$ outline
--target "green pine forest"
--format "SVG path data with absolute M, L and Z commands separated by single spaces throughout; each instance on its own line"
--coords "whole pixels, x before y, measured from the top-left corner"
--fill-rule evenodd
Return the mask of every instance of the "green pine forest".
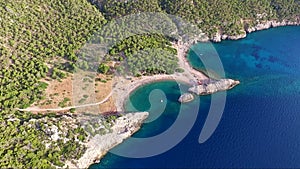
M 56 166 L 64 166 L 66 161 L 79 158 L 86 148 L 81 144 L 88 140 L 89 135 L 109 133 L 109 127 L 102 131 L 95 130 L 99 122 L 92 122 L 84 127 L 75 114 L 70 113 L 66 115 L 53 113 L 39 114 L 19 111 L 15 108 L 27 108 L 35 102 L 44 99 L 47 83 L 40 81 L 46 77 L 56 80 L 63 78 L 76 71 L 81 64 L 77 64 L 81 48 L 87 43 L 94 43 L 106 41 L 105 37 L 111 36 L 112 44 L 105 56 L 103 63 L 99 63 L 98 73 L 106 73 L 114 71 L 129 72 L 134 76 L 161 74 L 172 74 L 177 68 L 177 51 L 170 45 L 175 37 L 168 37 L 159 31 L 152 34 L 146 31 L 127 37 L 118 36 L 122 33 L 106 25 L 114 20 L 130 14 L 136 14 L 146 12 L 158 12 L 164 14 L 168 21 L 167 14 L 178 16 L 196 25 L 211 38 L 218 31 L 231 35 L 238 35 L 246 28 L 267 20 L 281 20 L 299 21 L 300 13 L 300 0 L 130 0 L 126 1 L 120 0 L 16 0 L 13 1 L 0 0 L 0 110 L 0 168 L 52 168 Z M 126 60 L 127 65 L 118 67 L 114 70 L 109 70 L 105 62 Z M 170 18 L 168 23 L 162 23 L 156 30 L 172 31 L 176 26 Z M 115 119 L 110 117 L 103 122 L 105 127 Z M 98 32 L 105 32 L 97 39 L 94 35 Z M 59 138 L 54 138 L 53 133 L 59 133 Z M 120 40 L 115 40 L 114 36 L 123 37 Z M 84 68 L 88 69 L 88 65 L 84 63 Z M 145 27 L 152 26 L 144 23 Z M 130 20 L 125 21 L 130 24 Z

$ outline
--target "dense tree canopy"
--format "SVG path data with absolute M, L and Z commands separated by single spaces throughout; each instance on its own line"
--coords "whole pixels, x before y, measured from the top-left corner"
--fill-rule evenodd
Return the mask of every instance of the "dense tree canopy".
M 63 60 L 66 64 L 68 68 L 72 68 L 72 66 L 76 60 L 76 50 L 80 49 L 85 42 L 105 23 L 105 19 L 95 7 L 85 0 L 50 0 L 46 1 L 40 0 L 18 0 L 14 1 L 0 0 L 0 95 L 0 146 L 0 168 L 47 168 L 64 165 L 63 161 L 74 158 L 78 158 L 84 149 L 75 138 L 85 136 L 84 131 L 78 126 L 79 133 L 69 134 L 65 136 L 61 135 L 61 139 L 54 141 L 51 138 L 51 133 L 46 133 L 47 125 L 56 125 L 60 131 L 65 127 L 70 129 L 78 122 L 60 127 L 59 126 L 64 121 L 56 117 L 47 118 L 48 115 L 34 116 L 29 113 L 19 112 L 14 108 L 25 108 L 43 97 L 43 92 L 47 88 L 48 84 L 39 80 L 45 78 L 49 72 L 52 72 L 52 78 L 64 78 L 66 74 L 54 66 L 53 70 L 46 63 L 53 66 L 56 61 Z M 63 137 L 70 140 L 64 144 Z M 65 135 L 69 132 L 64 131 Z
M 181 17 L 193 23 L 198 25 L 200 29 L 210 37 L 220 30 L 229 35 L 239 35 L 245 26 L 251 26 L 255 25 L 259 22 L 269 20 L 288 20 L 292 21 L 300 18 L 300 4 L 299 0 L 150 0 L 152 1 L 142 0 L 134 1 L 136 0 L 125 1 L 105 0 L 101 0 L 100 10 L 104 12 L 107 19 L 111 20 L 129 14 L 145 12 L 162 12 Z M 97 4 L 97 0 L 92 1 Z
M 281 20 L 299 21 L 300 13 L 300 0 L 295 0 L 46 0 L 0 0 L 0 121 L 0 168 L 50 168 L 56 166 L 63 166 L 66 160 L 79 158 L 85 149 L 81 143 L 86 139 L 87 131 L 92 135 L 109 133 L 109 124 L 113 119 L 104 120 L 105 129 L 98 126 L 87 125 L 84 129 L 76 119 L 59 116 L 55 114 L 39 115 L 17 111 L 16 108 L 25 108 L 42 99 L 48 84 L 40 80 L 48 76 L 57 79 L 63 78 L 74 72 L 79 68 L 87 70 L 93 68 L 104 74 L 108 72 L 108 65 L 104 62 L 112 60 L 118 62 L 125 61 L 125 65 L 119 65 L 118 70 L 122 72 L 127 72 L 135 76 L 157 74 L 161 73 L 168 74 L 183 70 L 177 69 L 177 51 L 172 47 L 170 42 L 177 38 L 176 31 L 180 29 L 184 30 L 170 15 L 178 16 L 196 25 L 211 38 L 218 31 L 231 35 L 238 35 L 247 27 L 269 20 L 283 21 Z M 86 56 L 79 52 L 86 42 L 95 43 L 107 42 L 109 45 L 108 52 L 103 63 L 98 63 L 96 67 L 90 66 Z M 158 17 L 144 14 L 143 12 L 158 12 L 162 14 Z M 64 107 L 69 100 L 65 99 L 59 106 Z M 56 140 L 53 135 L 56 131 L 59 135 Z M 132 17 L 122 17 L 131 14 L 138 14 Z M 134 22 L 134 18 L 138 18 L 138 22 Z M 117 24 L 124 27 L 116 27 Z M 70 112 L 75 113 L 74 108 Z M 78 62 L 80 56 L 82 61 Z M 89 1 L 98 6 L 92 5 Z
M 119 42 L 114 46 L 110 49 L 109 54 L 111 54 L 106 57 L 109 59 L 113 59 L 117 61 L 124 61 L 122 65 L 118 68 L 121 72 L 125 72 L 129 75 L 137 76 L 144 75 L 150 75 L 162 73 L 163 74 L 172 74 L 178 66 L 176 53 L 177 55 L 177 51 L 171 45 L 170 41 L 165 37 L 161 35 L 157 34 L 146 34 L 144 35 L 138 35 L 132 36 Z
M 76 60 L 75 51 L 81 48 L 81 47 L 95 31 L 99 30 L 100 26 L 106 21 L 94 6 L 83 0 L 77 0 L 57 1 L 53 0 L 47 1 L 37 0 L 15 1 L 3 1 L 0 1 L 0 23 L 1 27 L 0 32 L 0 58 L 1 64 L 0 77 L 4 77 L 0 80 L 1 91 L 0 89 L 0 108 L 6 108 L 25 107 L 37 100 L 44 88 L 40 86 L 38 80 L 43 77 L 48 73 L 48 68 L 45 64 L 47 60 L 59 57 L 67 59 L 71 62 Z M 53 77 L 55 78 L 64 76 L 64 74 L 55 69 Z

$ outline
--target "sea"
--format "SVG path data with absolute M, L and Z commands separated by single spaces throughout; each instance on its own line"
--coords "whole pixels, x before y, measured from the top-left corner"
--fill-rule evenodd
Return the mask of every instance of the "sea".
M 138 132 L 131 137 L 138 139 L 158 136 L 174 126 L 178 118 L 194 118 L 194 120 L 188 120 L 177 129 L 188 128 L 180 142 L 169 149 L 154 156 L 144 157 L 128 157 L 121 155 L 130 152 L 142 152 L 151 145 L 142 147 L 133 145 L 130 138 L 112 150 L 98 163 L 89 167 L 93 169 L 104 168 L 300 168 L 300 26 L 287 26 L 251 33 L 244 39 L 234 41 L 228 40 L 218 43 L 198 43 L 193 46 L 188 55 L 188 60 L 194 68 L 214 73 L 214 69 L 207 69 L 200 58 L 209 58 L 211 53 L 217 53 L 223 66 L 226 78 L 239 79 L 241 84 L 226 93 L 225 107 L 217 127 L 210 137 L 203 143 L 199 143 L 199 136 L 204 126 L 212 104 L 212 96 L 205 96 L 197 97 L 194 102 L 182 105 L 177 101 L 181 94 L 187 91 L 187 85 L 174 81 L 155 82 L 141 87 L 131 94 L 126 105 L 127 111 L 150 111 L 150 117 Z M 171 142 L 178 136 L 174 131 L 173 136 L 166 138 L 161 142 Z M 203 57 L 198 57 L 200 52 Z

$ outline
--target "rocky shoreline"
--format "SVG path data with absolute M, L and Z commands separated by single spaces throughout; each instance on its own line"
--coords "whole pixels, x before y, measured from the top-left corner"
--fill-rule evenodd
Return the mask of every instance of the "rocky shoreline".
M 140 127 L 144 121 L 149 115 L 149 113 L 147 112 L 139 112 L 137 113 L 128 113 L 116 119 L 113 126 L 111 128 L 112 131 L 109 133 L 104 135 L 100 135 L 98 134 L 93 137 L 88 141 L 90 142 L 85 143 L 87 149 L 81 158 L 77 160 L 74 160 L 66 162 L 67 167 L 70 168 L 87 168 L 91 165 L 98 162 L 108 151 L 128 138 L 134 133 L 140 129 Z
M 223 34 L 220 32 L 216 33 L 216 35 L 211 39 L 210 40 L 214 42 L 220 42 L 223 40 L 238 40 L 246 37 L 248 33 L 251 33 L 256 31 L 265 30 L 271 28 L 283 26 L 293 26 L 300 25 L 300 18 L 297 19 L 297 21 L 286 21 L 288 20 L 279 21 L 273 20 L 269 21 L 265 21 L 261 23 L 260 23 L 253 27 L 249 27 L 244 29 L 242 34 L 234 36 L 232 35 Z
M 131 92 L 136 88 L 144 84 L 156 81 L 165 80 L 176 80 L 188 83 L 191 78 L 201 83 L 190 88 L 188 93 L 184 94 L 178 101 L 185 103 L 193 100 L 194 98 L 191 94 L 202 95 L 206 95 L 225 90 L 231 89 L 240 83 L 239 81 L 228 79 L 223 79 L 217 80 L 211 79 L 202 73 L 192 68 L 186 60 L 186 55 L 191 46 L 196 43 L 206 41 L 220 42 L 227 39 L 232 40 L 237 40 L 246 37 L 248 33 L 280 26 L 296 25 L 300 25 L 300 19 L 296 22 L 284 21 L 280 22 L 276 21 L 268 21 L 261 23 L 254 27 L 246 28 L 241 35 L 234 36 L 218 33 L 211 39 L 206 38 L 204 39 L 198 39 L 191 42 L 184 43 L 182 42 L 173 43 L 173 45 L 178 51 L 179 63 L 180 67 L 185 68 L 186 72 L 184 73 L 172 75 L 159 75 L 148 77 L 142 77 L 138 79 L 127 79 L 123 78 L 119 79 L 122 83 L 122 85 L 115 84 L 117 89 L 116 91 L 118 100 L 117 104 L 118 110 L 123 110 L 123 103 Z M 115 124 L 112 128 L 112 132 L 103 136 L 97 135 L 91 139 L 86 143 L 87 149 L 84 155 L 78 160 L 69 161 L 65 164 L 70 168 L 87 168 L 92 164 L 99 161 L 110 149 L 123 142 L 127 138 L 137 131 L 138 131 L 144 120 L 148 117 L 149 113 L 146 112 L 142 113 L 132 113 L 126 114 L 116 120 Z M 209 83 L 203 83 L 202 85 L 202 80 L 209 80 Z

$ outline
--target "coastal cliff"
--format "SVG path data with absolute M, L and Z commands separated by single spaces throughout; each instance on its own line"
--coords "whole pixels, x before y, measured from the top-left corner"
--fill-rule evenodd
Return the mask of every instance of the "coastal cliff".
M 257 25 L 254 27 L 250 27 L 246 29 L 247 33 L 250 33 L 256 31 L 268 29 L 274 27 L 285 26 L 300 25 L 300 21 L 288 21 L 284 20 L 280 22 L 281 21 L 270 20 L 272 21 L 267 21 L 263 23 L 261 23 Z
M 230 35 L 224 34 L 220 31 L 217 32 L 210 40 L 214 42 L 220 42 L 223 40 L 236 40 L 244 38 L 247 36 L 247 33 L 251 33 L 256 31 L 265 30 L 271 28 L 282 26 L 287 26 L 300 25 L 300 18 L 297 18 L 296 21 L 289 21 L 285 20 L 281 21 L 273 20 L 267 21 L 263 21 L 259 23 L 255 26 L 251 27 L 249 26 L 245 26 L 244 30 L 241 31 L 242 33 L 238 35 Z
M 77 160 L 69 161 L 65 164 L 70 168 L 87 168 L 92 164 L 99 161 L 110 149 L 121 143 L 126 139 L 128 138 L 134 133 L 140 129 L 140 127 L 144 121 L 149 115 L 149 113 L 147 112 L 143 112 L 139 113 L 131 113 L 125 114 L 115 120 L 114 124 L 111 128 L 111 132 L 107 134 L 103 135 L 98 134 L 89 140 L 86 144 L 87 149 L 81 158 Z

